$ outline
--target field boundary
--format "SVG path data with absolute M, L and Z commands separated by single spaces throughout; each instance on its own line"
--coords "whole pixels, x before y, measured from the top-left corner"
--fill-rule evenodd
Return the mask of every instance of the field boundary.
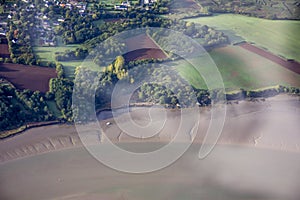
M 263 49 L 249 43 L 241 43 L 237 45 L 249 51 L 261 56 L 271 61 L 296 73 L 300 75 L 300 63 L 292 59 L 285 59 L 281 57 Z

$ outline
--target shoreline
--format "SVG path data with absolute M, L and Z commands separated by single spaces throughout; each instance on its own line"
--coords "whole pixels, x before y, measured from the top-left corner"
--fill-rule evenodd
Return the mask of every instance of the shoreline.
M 300 104 L 299 97 L 295 97 L 287 95 L 279 95 L 274 97 L 268 98 L 264 101 L 241 101 L 237 104 L 228 104 L 227 107 L 228 112 L 221 136 L 218 141 L 217 145 L 236 146 L 243 146 L 249 148 L 260 148 L 300 153 L 300 145 L 296 141 L 300 141 L 296 134 L 300 127 L 298 123 L 300 116 Z M 8 161 L 46 153 L 56 151 L 60 151 L 72 148 L 83 147 L 81 140 L 74 126 L 65 124 L 56 124 L 54 125 L 43 126 L 27 130 L 22 134 L 18 134 L 12 137 L 0 140 L 0 164 Z M 102 119 L 99 123 L 102 129 L 112 142 L 117 144 L 152 143 L 167 144 L 173 136 L 177 129 L 173 124 L 178 124 L 178 114 L 180 110 L 167 110 L 169 122 L 169 126 L 163 129 L 159 134 L 149 138 L 133 138 L 125 133 L 121 133 L 119 128 L 115 123 L 112 118 Z M 193 143 L 201 145 L 204 138 L 210 122 L 210 108 L 200 108 L 200 118 L 198 131 Z M 141 122 L 145 122 L 143 114 L 147 108 L 139 107 L 133 110 L 130 114 L 133 118 L 141 120 Z M 106 122 L 113 123 L 107 127 Z M 118 117 L 128 117 L 126 114 Z M 278 123 L 282 122 L 282 126 Z M 99 141 L 104 143 L 106 141 Z

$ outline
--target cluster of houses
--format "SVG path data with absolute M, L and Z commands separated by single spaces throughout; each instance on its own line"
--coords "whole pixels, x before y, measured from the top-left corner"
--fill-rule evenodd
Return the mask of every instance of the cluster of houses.
M 0 20 L 0 35 L 4 35 L 5 37 L 7 30 L 7 22 Z
M 117 5 L 114 6 L 115 10 L 129 10 L 127 9 L 131 7 L 131 6 L 130 2 L 127 0 L 128 1 L 123 1 L 121 4 Z M 154 4 L 158 1 L 156 0 L 140 0 L 140 2 L 141 6 L 145 6 L 149 8 L 153 6 L 154 6 Z
M 156 4 L 157 0 L 143 0 L 143 4 L 146 5 L 150 5 L 148 6 L 154 5 L 155 2 Z
M 71 11 L 73 8 L 77 8 L 78 9 L 80 14 L 82 15 L 86 14 L 87 8 L 87 2 L 82 2 L 75 0 L 71 0 L 67 1 L 62 1 L 57 4 L 58 5 L 62 7 L 65 7 L 70 9 Z
M 36 17 L 38 23 L 36 23 L 35 30 L 38 37 L 36 37 L 40 39 L 39 40 L 38 42 L 40 46 L 54 46 L 56 45 L 55 38 L 55 34 L 53 28 L 53 22 L 51 26 L 51 21 L 49 20 L 47 16 L 43 15 L 42 13 L 38 13 L 38 14 Z M 58 23 L 57 24 L 58 26 Z
M 114 6 L 115 10 L 128 10 L 128 8 L 132 6 L 130 4 L 127 0 L 126 2 L 122 2 L 120 5 L 116 5 Z

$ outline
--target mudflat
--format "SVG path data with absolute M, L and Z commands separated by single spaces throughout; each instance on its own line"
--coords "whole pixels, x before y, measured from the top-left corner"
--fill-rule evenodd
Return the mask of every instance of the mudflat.
M 300 102 L 298 97 L 283 95 L 265 99 L 265 100 L 230 102 L 226 107 L 226 117 L 224 126 L 217 144 L 240 145 L 244 145 L 252 147 L 269 148 L 284 151 L 300 152 L 300 136 L 297 131 L 300 130 Z M 51 125 L 47 126 L 31 129 L 19 135 L 0 141 L 0 162 L 11 160 L 18 158 L 62 149 L 82 146 L 82 143 L 74 125 Z M 155 142 L 168 143 L 174 138 L 176 134 L 181 134 L 183 142 L 192 138 L 186 133 L 178 133 L 179 126 L 185 125 L 180 123 L 182 117 L 188 117 L 188 112 L 183 114 L 178 110 L 170 110 L 166 109 L 165 114 L 166 122 L 161 130 L 151 137 L 142 133 L 138 136 L 133 136 L 121 130 L 113 118 L 111 112 L 105 111 L 99 115 L 102 134 L 105 134 L 111 141 L 116 143 L 129 142 Z M 133 122 L 142 126 L 150 123 L 149 108 L 132 108 L 130 113 L 118 116 L 118 121 L 124 124 L 128 123 L 130 117 Z M 199 127 L 195 138 L 193 138 L 195 143 L 202 143 L 211 121 L 211 108 L 208 107 L 199 109 Z M 155 114 L 160 115 L 161 110 L 158 107 Z M 100 140 L 96 142 L 108 142 Z M 215 110 L 219 110 L 216 106 Z M 106 125 L 109 121 L 110 125 Z
M 118 172 L 105 166 L 92 157 L 84 148 L 74 126 L 70 125 L 53 125 L 31 129 L 20 135 L 0 141 L 0 154 L 1 158 L 0 169 L 0 199 L 7 200 L 21 199 L 25 200 L 56 199 L 109 199 L 176 199 L 233 199 L 281 199 L 294 200 L 299 199 L 300 195 L 298 188 L 300 177 L 299 134 L 300 104 L 299 97 L 281 95 L 266 99 L 267 100 L 231 102 L 227 105 L 227 114 L 223 130 L 217 145 L 203 161 L 198 158 L 198 153 L 210 121 L 211 115 L 211 108 L 200 108 L 199 128 L 194 143 L 184 155 L 172 165 L 162 170 L 148 174 L 134 175 Z M 173 138 L 179 123 L 179 110 L 166 110 L 167 118 L 166 127 L 156 135 L 145 139 L 142 134 L 135 138 L 121 131 L 117 126 L 115 120 L 111 118 L 111 113 L 107 112 L 100 114 L 100 123 L 102 130 L 110 140 L 127 150 L 156 149 Z M 130 113 L 132 120 L 141 125 L 146 125 L 149 121 L 148 108 L 133 108 Z M 118 117 L 127 119 L 126 114 Z M 183 136 L 183 141 L 188 138 Z

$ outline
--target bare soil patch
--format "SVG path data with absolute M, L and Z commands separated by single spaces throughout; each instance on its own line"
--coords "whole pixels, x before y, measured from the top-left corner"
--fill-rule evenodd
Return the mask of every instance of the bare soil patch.
M 21 89 L 28 89 L 33 91 L 37 91 L 46 92 L 49 90 L 49 79 L 57 77 L 55 69 L 51 68 L 40 67 L 34 66 L 28 66 L 19 64 L 1 63 L 0 64 L 0 77 L 5 79 L 11 82 L 16 88 Z
M 241 47 L 247 50 L 257 54 L 282 66 L 298 74 L 300 74 L 300 63 L 296 61 L 292 60 L 290 60 L 290 61 L 275 55 L 263 49 L 257 47 L 248 43 L 243 43 L 239 45 L 241 46 Z

